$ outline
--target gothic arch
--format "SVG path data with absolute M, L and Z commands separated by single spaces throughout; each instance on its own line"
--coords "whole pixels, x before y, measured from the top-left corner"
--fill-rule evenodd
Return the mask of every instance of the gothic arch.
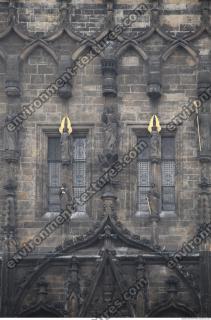
M 180 302 L 169 299 L 168 301 L 160 304 L 156 305 L 148 315 L 148 317 L 192 317 L 196 316 L 192 310 L 184 304 L 180 303 Z
M 197 65 L 199 61 L 198 55 L 194 50 L 193 48 L 188 45 L 185 41 L 177 40 L 175 42 L 168 47 L 165 51 L 162 56 L 162 59 L 165 63 L 169 57 L 174 53 L 176 49 L 180 47 L 184 49 L 192 58 L 196 63 Z
M 130 48 L 134 49 L 139 55 L 140 56 L 141 56 L 144 61 L 148 61 L 148 56 L 144 50 L 140 47 L 138 45 L 135 41 L 131 41 L 129 40 L 125 42 L 116 53 L 116 54 L 118 58 L 122 55 L 123 55 L 124 52 Z
M 19 315 L 21 317 L 27 317 L 31 318 L 35 317 L 50 318 L 63 317 L 63 315 L 54 308 L 51 306 L 46 305 L 42 303 L 40 303 L 26 310 Z
M 89 248 L 90 246 L 95 244 L 99 240 L 99 236 L 104 232 L 104 229 L 107 225 L 111 227 L 113 233 L 116 234 L 119 240 L 129 247 L 140 250 L 140 255 L 143 251 L 147 253 L 156 254 L 161 264 L 166 265 L 166 262 L 168 262 L 168 258 L 165 258 L 165 254 L 153 247 L 152 243 L 148 240 L 144 239 L 140 239 L 139 235 L 131 234 L 129 230 L 125 229 L 120 222 L 116 221 L 108 215 L 101 222 L 97 222 L 93 230 L 88 231 L 87 234 L 78 237 L 76 241 L 70 240 L 65 241 L 63 245 L 56 248 L 54 253 L 46 258 L 41 264 L 34 268 L 33 273 L 29 275 L 29 276 L 23 284 L 20 292 L 15 303 L 13 313 L 19 313 L 21 307 L 28 290 L 30 289 L 35 282 L 52 264 L 53 259 L 62 255 L 66 254 L 70 255 L 81 249 Z M 194 289 L 189 282 L 185 276 L 176 269 L 175 272 L 180 279 L 186 284 L 188 289 L 193 295 L 196 303 L 200 309 L 201 307 L 199 298 Z
M 45 40 L 51 42 L 55 41 L 56 40 L 62 36 L 62 34 L 66 34 L 68 35 L 70 39 L 77 41 L 75 42 L 79 42 L 83 39 L 81 37 L 77 35 L 67 28 L 65 27 L 66 28 L 62 28 L 56 32 L 45 37 Z
M 34 42 L 30 44 L 26 47 L 25 47 L 20 55 L 20 62 L 21 62 L 25 61 L 30 54 L 37 48 L 41 48 L 43 49 L 52 57 L 56 64 L 58 63 L 58 59 L 57 56 L 54 51 L 50 48 L 49 47 L 43 40 L 35 40 Z
M 78 59 L 81 55 L 87 51 L 88 50 L 93 48 L 91 47 L 97 46 L 97 43 L 94 41 L 89 39 L 87 40 L 83 42 L 82 42 L 81 46 L 77 49 L 75 51 L 72 55 L 72 60 L 74 61 Z M 102 53 L 98 54 L 101 56 L 102 56 Z
M 33 40 L 32 38 L 25 34 L 24 34 L 19 30 L 18 29 L 15 25 L 9 25 L 5 30 L 0 33 L 0 39 L 2 39 L 9 35 L 12 31 L 13 32 L 19 36 L 22 40 L 24 40 L 28 41 Z

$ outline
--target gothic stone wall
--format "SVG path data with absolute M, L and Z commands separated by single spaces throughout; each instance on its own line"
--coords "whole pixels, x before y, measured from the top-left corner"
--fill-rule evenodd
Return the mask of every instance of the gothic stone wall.
M 81 41 L 74 40 L 65 33 L 47 44 L 53 51 L 47 51 L 45 47 L 36 46 L 26 55 L 24 49 L 30 42 L 21 38 L 13 31 L 0 39 L 2 49 L 6 55 L 15 53 L 23 56 L 20 66 L 21 101 L 17 100 L 17 104 L 27 105 L 47 86 L 53 81 L 58 73 L 57 64 L 59 57 L 65 54 L 71 56 L 80 47 L 83 39 L 94 38 L 104 29 L 103 22 L 106 16 L 106 7 L 103 0 L 73 0 L 69 19 L 72 30 L 78 35 Z M 43 148 L 40 128 L 58 128 L 66 106 L 63 100 L 55 94 L 47 103 L 24 122 L 20 135 L 21 158 L 17 170 L 18 183 L 17 190 L 17 236 L 21 244 L 37 233 L 46 221 L 39 196 L 39 188 L 42 181 L 42 160 Z M 197 138 L 194 120 L 192 119 L 177 129 L 176 137 L 176 155 L 177 169 L 176 184 L 177 196 L 176 213 L 171 217 L 163 216 L 159 224 L 160 232 L 160 244 L 170 250 L 175 250 L 194 235 L 198 225 L 199 217 L 197 208 L 200 176 L 200 166 L 197 156 Z M 147 85 L 147 67 L 141 55 L 131 46 L 125 46 L 118 58 L 118 74 L 117 78 L 118 96 L 114 101 L 118 106 L 120 117 L 121 140 L 119 145 L 121 157 L 135 142 L 134 128 L 142 128 L 148 125 L 152 110 L 151 102 L 146 93 Z M 79 70 L 73 81 L 72 97 L 67 102 L 68 113 L 75 128 L 88 128 L 90 133 L 90 156 L 89 160 L 90 176 L 93 182 L 101 173 L 98 157 L 103 148 L 103 134 L 101 120 L 105 99 L 102 94 L 102 81 L 101 58 L 97 57 L 83 69 Z M 198 62 L 196 57 L 209 54 L 211 44 L 210 37 L 206 32 L 191 42 L 194 50 L 189 52 L 179 45 L 162 65 L 162 94 L 158 107 L 161 124 L 165 126 L 178 112 L 183 104 L 196 95 Z M 59 3 L 54 0 L 46 2 L 38 1 L 19 1 L 17 5 L 17 23 L 23 34 L 43 38 L 56 31 L 60 23 Z M 134 163 L 118 176 L 119 184 L 116 189 L 117 201 L 117 216 L 130 231 L 150 239 L 151 225 L 149 219 L 135 217 L 135 187 L 137 175 Z M 161 13 L 160 24 L 173 35 L 179 34 L 183 35 L 188 31 L 195 31 L 200 27 L 201 2 L 197 0 L 163 0 L 160 4 Z M 88 230 L 103 210 L 103 204 L 98 193 L 88 207 L 89 218 L 72 221 L 71 235 L 82 234 Z M 155 32 L 151 37 L 139 44 L 149 57 L 157 53 L 162 54 L 170 43 Z M 4 88 L 6 74 L 5 63 L 2 58 L 0 65 L 0 120 L 3 125 L 11 99 L 6 96 Z M 136 0 L 130 2 L 123 0 L 117 0 L 114 6 L 114 15 L 115 23 L 120 23 L 122 18 L 140 2 Z M 61 228 L 35 250 L 39 252 L 46 252 L 53 249 L 63 241 Z M 142 32 L 152 23 L 150 14 L 148 12 L 135 23 L 132 35 L 126 34 L 130 39 L 137 32 Z M 0 1 L 0 30 L 4 32 L 8 11 L 8 2 Z M 2 187 L 7 177 L 5 162 L 1 159 L 0 183 Z M 4 192 L 2 188 L 1 193 L 1 212 L 4 213 Z M 3 135 L 0 134 L 0 147 L 3 151 Z M 117 51 L 123 43 L 117 42 L 115 46 Z

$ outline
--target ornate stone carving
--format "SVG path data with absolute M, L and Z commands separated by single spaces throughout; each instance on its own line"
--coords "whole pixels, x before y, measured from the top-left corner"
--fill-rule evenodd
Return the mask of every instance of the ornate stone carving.
M 106 225 L 104 229 L 104 234 L 102 234 L 98 237 L 101 239 L 104 239 L 104 247 L 103 245 L 104 250 L 111 250 L 112 248 L 112 239 L 117 239 L 117 235 L 116 234 L 112 234 L 112 228 L 108 225 Z
M 104 168 L 109 168 L 114 162 L 118 160 L 118 155 L 119 129 L 119 121 L 113 106 L 109 107 L 105 107 L 104 110 L 102 117 L 103 128 L 104 134 L 104 148 L 103 153 L 99 156 L 99 160 L 101 164 Z
M 69 134 L 67 126 L 65 125 L 63 132 L 62 132 L 60 141 L 61 147 L 61 160 L 63 165 L 66 165 L 70 164 L 71 160 L 71 153 L 70 155 L 71 148 L 70 150 L 72 140 L 71 136 Z
M 151 216 L 154 217 L 159 217 L 160 207 L 160 195 L 155 185 L 156 184 L 152 184 L 151 189 L 148 193 L 149 207 L 150 205 L 151 212 Z
M 14 24 L 16 19 L 16 15 L 17 11 L 16 6 L 16 0 L 9 0 L 8 13 L 8 24 L 11 25 L 9 24 Z
M 201 21 L 202 25 L 207 26 L 209 26 L 210 22 L 209 15 L 209 1 L 207 0 L 200 0 L 201 2 Z
M 108 13 L 113 12 L 114 6 L 114 0 L 104 0 L 107 6 L 107 11 Z
M 16 118 L 17 114 L 14 113 L 7 116 L 5 120 L 4 133 L 4 159 L 8 161 L 9 162 L 15 162 L 19 160 L 20 153 L 19 152 L 19 129 L 17 128 L 14 129 L 16 130 L 11 131 L 7 128 L 9 128 L 8 124 L 12 123 L 13 119 Z
M 144 317 L 146 313 L 148 310 L 148 305 L 147 292 L 147 288 L 145 285 L 144 289 L 139 292 L 137 296 L 136 303 L 136 316 L 139 317 Z M 138 282 L 141 279 L 146 279 L 145 274 L 145 262 L 142 256 L 139 256 L 137 260 L 137 264 L 136 271 L 137 273 L 136 278 Z
M 154 162 L 159 162 L 161 159 L 161 138 L 156 128 L 153 125 L 151 135 L 150 152 L 151 161 Z
M 68 280 L 66 284 L 66 292 L 67 297 L 66 300 L 66 310 L 68 317 L 77 317 L 78 315 L 80 303 L 80 288 L 78 275 L 79 269 L 78 261 L 74 256 L 71 261 L 70 267 L 68 273 Z
M 114 1 L 116 0 L 104 0 L 104 1 L 106 4 L 107 8 L 107 12 L 106 23 L 105 23 L 107 27 L 111 29 L 113 27 L 114 21 Z
M 68 188 L 66 184 L 64 183 L 63 183 L 60 189 L 59 195 L 60 197 L 60 201 L 61 211 L 64 211 L 65 210 L 67 205 L 71 202 L 71 196 Z
M 149 69 L 148 80 L 147 93 L 150 98 L 154 100 L 160 98 L 161 94 L 161 74 L 160 57 L 152 56 L 149 62 Z
M 13 240 L 15 239 L 16 219 L 16 194 L 17 184 L 15 179 L 8 179 L 6 184 L 4 185 L 5 195 L 5 207 L 4 214 L 5 220 L 3 230 L 4 228 L 5 239 L 9 239 Z
M 65 26 L 69 24 L 69 16 L 71 8 L 71 4 L 72 0 L 68 0 L 62 1 L 64 0 L 59 0 L 60 4 L 60 9 L 59 7 L 60 15 L 60 20 L 62 24 L 63 25 Z
M 77 294 L 76 296 L 75 292 L 72 292 L 72 293 L 69 297 L 67 301 L 67 311 L 68 317 L 76 317 L 78 313 L 79 308 Z

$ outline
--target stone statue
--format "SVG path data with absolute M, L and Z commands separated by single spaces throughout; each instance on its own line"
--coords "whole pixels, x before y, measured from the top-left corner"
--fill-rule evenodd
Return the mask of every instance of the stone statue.
M 15 227 L 16 210 L 15 205 L 15 200 L 13 196 L 9 195 L 6 200 L 5 206 L 5 210 L 7 222 L 8 223 L 10 227 Z
M 155 161 L 161 159 L 161 141 L 159 133 L 156 131 L 152 131 L 151 142 L 150 146 L 151 156 L 152 161 Z
M 78 313 L 78 300 L 77 296 L 74 291 L 73 291 L 71 295 L 69 297 L 67 301 L 67 309 L 68 317 L 77 317 Z
M 151 189 L 148 193 L 147 195 L 148 197 L 151 214 L 152 215 L 154 216 L 159 215 L 160 209 L 160 195 L 156 189 L 155 184 L 152 184 Z
M 65 183 L 61 186 L 59 194 L 60 200 L 61 211 L 63 212 L 66 208 L 66 206 L 70 203 L 71 199 L 71 197 L 68 189 Z
M 67 127 L 65 125 L 65 127 L 62 134 L 61 133 L 61 138 L 60 142 L 61 146 L 61 158 L 62 164 L 69 164 L 71 159 L 70 158 L 70 135 L 69 135 Z
M 102 121 L 104 128 L 104 149 L 103 154 L 99 156 L 99 159 L 102 165 L 107 168 L 111 166 L 118 158 L 118 151 L 117 153 L 118 147 L 118 131 L 119 123 L 113 107 L 105 107 L 102 117 Z
M 7 151 L 17 152 L 19 151 L 18 142 L 19 129 L 18 128 L 14 128 L 16 129 L 12 131 L 8 130 L 8 127 L 7 127 L 10 122 L 11 124 L 13 120 L 17 115 L 13 113 L 14 114 L 7 115 L 6 120 L 5 118 L 4 136 L 4 150 Z
M 9 178 L 4 186 L 5 192 L 5 204 L 4 217 L 5 221 L 4 222 L 4 226 L 7 236 L 7 238 L 14 239 L 15 235 L 16 217 L 16 195 L 17 183 L 15 179 Z

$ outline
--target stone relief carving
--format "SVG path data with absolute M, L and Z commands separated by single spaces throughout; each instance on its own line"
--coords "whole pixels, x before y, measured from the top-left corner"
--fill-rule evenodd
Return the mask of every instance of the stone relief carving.
M 105 107 L 102 117 L 103 128 L 104 136 L 104 148 L 103 152 L 99 157 L 100 162 L 103 167 L 105 168 L 109 168 L 118 158 L 118 150 L 119 134 L 118 136 L 119 123 L 118 118 L 116 114 L 113 106 L 109 107 Z
M 15 130 L 11 131 L 8 130 L 8 124 L 10 124 L 17 115 L 17 114 L 14 113 L 7 116 L 5 120 L 4 133 L 4 156 L 7 161 L 12 161 L 10 162 L 17 161 L 19 158 L 20 153 L 19 150 L 19 134 L 20 128 L 15 128 Z
M 154 216 L 158 216 L 160 211 L 160 196 L 159 192 L 158 192 L 156 187 L 155 184 L 152 184 L 151 189 L 148 193 L 147 195 L 148 195 L 149 204 L 151 211 L 151 215 Z
M 71 199 L 71 196 L 68 188 L 66 184 L 64 183 L 63 183 L 60 189 L 59 193 L 60 201 L 61 211 L 64 211 L 65 210 L 68 203 L 70 203 Z
M 159 161 L 161 158 L 161 139 L 159 133 L 156 131 L 152 130 L 151 137 L 150 150 L 151 160 L 154 161 Z
M 66 127 L 61 135 L 60 143 L 61 145 L 61 158 L 62 164 L 69 164 L 71 161 L 70 148 L 70 144 L 72 139 L 71 139 L 67 129 Z

